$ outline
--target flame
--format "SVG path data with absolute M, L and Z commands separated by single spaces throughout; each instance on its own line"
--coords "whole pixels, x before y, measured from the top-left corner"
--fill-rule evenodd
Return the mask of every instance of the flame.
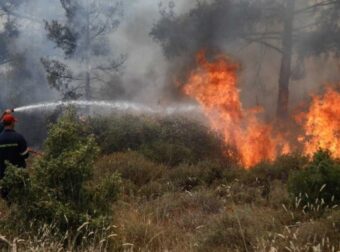
M 238 87 L 238 81 L 237 74 L 239 66 L 224 56 L 222 55 L 210 62 L 206 59 L 204 51 L 200 51 L 197 55 L 197 59 L 198 67 L 190 73 L 188 80 L 183 89 L 184 93 L 193 98 L 198 102 L 203 109 L 205 115 L 209 120 L 212 129 L 222 134 L 224 142 L 229 145 L 234 146 L 239 154 L 242 163 L 247 169 L 264 160 L 274 160 L 280 154 L 290 153 L 290 146 L 285 141 L 284 137 L 278 134 L 274 135 L 272 125 L 264 123 L 258 119 L 258 114 L 263 110 L 259 107 L 251 109 L 247 109 L 243 108 L 240 98 L 240 90 Z
M 304 144 L 304 154 L 311 155 L 320 149 L 328 149 L 335 158 L 340 158 L 340 93 L 328 86 L 324 95 L 320 97 L 316 95 L 312 96 L 312 102 L 307 113 L 302 113 L 296 118 L 299 124 L 301 124 L 304 130 L 304 136 L 299 136 L 298 140 Z

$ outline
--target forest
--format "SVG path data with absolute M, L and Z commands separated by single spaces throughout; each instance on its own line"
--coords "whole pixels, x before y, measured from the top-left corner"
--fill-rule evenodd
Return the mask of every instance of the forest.
M 0 0 L 0 95 L 1 123 L 6 127 L 0 134 L 0 160 L 5 168 L 0 180 L 0 251 L 306 251 L 340 251 L 340 82 L 339 74 L 340 38 L 340 0 L 133 0 L 129 1 L 103 0 Z M 7 131 L 7 114 L 13 117 L 13 128 L 27 140 L 30 152 L 25 169 L 11 162 L 4 149 L 11 145 L 1 142 Z

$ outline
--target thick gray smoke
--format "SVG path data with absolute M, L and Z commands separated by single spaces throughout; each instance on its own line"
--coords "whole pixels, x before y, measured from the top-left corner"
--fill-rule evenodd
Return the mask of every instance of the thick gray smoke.
M 117 32 L 112 35 L 111 40 L 119 51 L 128 53 L 128 57 L 124 67 L 122 80 L 129 95 L 142 102 L 157 102 L 165 97 L 164 88 L 169 82 L 168 69 L 172 64 L 164 56 L 161 46 L 150 36 L 150 32 L 154 24 L 156 24 L 161 17 L 159 11 L 161 7 L 159 5 L 159 0 L 145 0 L 141 1 L 135 0 L 125 4 L 124 13 L 124 20 Z M 194 5 L 196 1 L 181 0 L 176 2 L 176 11 L 180 14 L 186 13 Z M 167 0 L 164 5 L 167 6 Z

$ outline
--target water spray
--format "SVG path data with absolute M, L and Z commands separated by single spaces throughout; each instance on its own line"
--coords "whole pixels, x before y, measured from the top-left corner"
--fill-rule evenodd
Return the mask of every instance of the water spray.
M 58 107 L 65 107 L 69 106 L 84 107 L 89 107 L 106 108 L 111 110 L 129 112 L 133 113 L 152 114 L 166 114 L 185 113 L 198 112 L 199 108 L 195 105 L 189 104 L 182 104 L 174 105 L 166 107 L 158 106 L 148 106 L 143 104 L 124 101 L 113 102 L 105 101 L 92 101 L 79 100 L 75 101 L 62 101 L 45 103 L 41 103 L 25 106 L 15 108 L 11 111 L 20 112 L 29 112 L 39 110 L 47 111 L 56 109 Z

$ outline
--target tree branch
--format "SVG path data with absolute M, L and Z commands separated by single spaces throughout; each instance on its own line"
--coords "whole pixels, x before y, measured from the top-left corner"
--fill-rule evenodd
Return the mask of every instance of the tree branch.
M 303 26 L 295 28 L 294 27 L 294 32 L 300 31 L 306 29 L 317 25 L 317 23 L 316 22 L 312 22 L 314 23 L 307 24 Z
M 11 58 L 12 59 L 5 59 L 0 61 L 0 65 L 4 65 L 13 61 L 15 60 Z
M 320 2 L 313 5 L 309 6 L 308 7 L 296 10 L 294 13 L 296 15 L 309 11 L 313 10 L 313 9 L 326 6 L 338 3 L 340 3 L 340 1 L 338 0 L 325 0 L 327 1 Z
M 281 54 L 283 54 L 283 53 L 282 49 L 274 45 L 273 45 L 270 43 L 261 39 L 244 38 L 243 39 L 251 43 L 258 43 L 263 45 L 271 49 L 272 49 Z
M 42 22 L 43 24 L 42 20 L 37 19 L 39 18 L 29 16 L 12 11 L 3 4 L 0 4 L 0 7 L 2 11 L 6 13 L 6 15 L 11 15 L 15 17 L 20 19 L 24 19 L 37 23 L 41 24 Z

